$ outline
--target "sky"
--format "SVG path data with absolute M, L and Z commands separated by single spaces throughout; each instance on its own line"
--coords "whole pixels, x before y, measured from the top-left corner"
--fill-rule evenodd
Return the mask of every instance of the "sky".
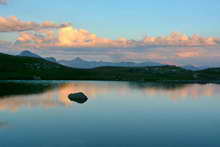
M 122 61 L 133 61 L 140 62 L 150 60 L 168 64 L 183 65 L 190 64 L 200 66 L 220 66 L 220 12 L 220 0 L 186 0 L 182 1 L 176 0 L 134 0 L 79 0 L 40 0 L 36 1 L 32 0 L 0 0 L 0 52 L 15 54 L 23 50 L 30 50 L 43 56 L 52 56 L 58 59 L 71 59 L 76 57 L 80 57 L 87 60 Z

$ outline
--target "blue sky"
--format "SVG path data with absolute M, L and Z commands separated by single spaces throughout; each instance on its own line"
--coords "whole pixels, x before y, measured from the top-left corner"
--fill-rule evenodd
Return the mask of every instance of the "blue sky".
M 153 36 L 166 35 L 172 32 L 182 32 L 188 34 L 197 34 L 205 36 L 219 36 L 220 32 L 219 30 L 220 12 L 219 14 L 220 6 L 220 0 L 186 0 L 182 1 L 178 0 L 129 0 L 91 0 L 93 1 L 85 0 L 42 0 L 10 0 L 7 6 L 0 6 L 0 12 L 1 16 L 12 16 L 16 15 L 19 19 L 30 21 L 40 21 L 51 20 L 57 22 L 71 22 L 76 27 L 85 29 L 97 34 L 99 36 L 103 36 L 113 38 L 121 37 L 122 36 L 131 39 L 139 39 L 147 34 Z
M 60 59 L 69 59 L 77 57 L 85 58 L 91 60 L 132 61 L 156 60 L 160 62 L 179 65 L 182 64 L 205 65 L 210 65 L 220 66 L 220 12 L 220 0 L 185 0 L 183 1 L 177 0 L 113 0 L 38 0 L 0 0 L 0 52 L 16 53 L 22 50 L 31 50 L 44 56 L 53 56 Z M 2 3 L 7 1 L 7 5 Z

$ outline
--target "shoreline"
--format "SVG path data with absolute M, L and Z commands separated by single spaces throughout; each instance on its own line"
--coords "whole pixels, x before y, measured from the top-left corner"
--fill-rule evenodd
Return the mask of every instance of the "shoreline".
M 40 80 L 28 79 L 30 80 L 23 79 L 19 80 L 21 79 L 14 79 L 12 80 L 0 80 L 0 83 L 11 82 L 37 82 L 35 83 L 40 82 L 65 82 L 74 81 L 78 82 L 80 81 L 85 82 L 83 81 L 94 82 L 130 82 L 147 83 L 145 84 L 149 83 L 164 84 L 168 83 L 166 84 L 173 84 L 171 83 L 176 84 L 220 84 L 220 81 L 204 80 L 169 80 L 153 81 L 140 81 L 136 80 L 138 81 L 120 80 L 59 80 L 55 79 L 51 80 Z

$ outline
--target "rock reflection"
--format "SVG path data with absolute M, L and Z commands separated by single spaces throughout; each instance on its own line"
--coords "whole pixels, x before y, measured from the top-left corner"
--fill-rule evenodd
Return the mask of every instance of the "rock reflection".
M 61 90 L 60 88 L 61 93 L 59 93 L 65 97 L 69 94 L 67 93 L 76 92 L 81 92 L 85 93 L 88 97 L 93 98 L 95 98 L 100 95 L 105 95 L 111 93 L 115 93 L 118 95 L 124 96 L 131 95 L 134 91 L 138 91 L 148 96 L 156 96 L 160 95 L 169 97 L 169 98 L 177 100 L 180 99 L 192 98 L 197 99 L 201 97 L 202 96 L 209 96 L 220 95 L 220 85 L 214 84 L 194 84 L 162 83 L 151 83 L 129 82 L 80 82 L 78 83 L 69 83 L 64 85 L 63 84 Z
M 194 99 L 198 99 L 203 96 L 207 96 L 208 97 L 216 95 L 220 95 L 220 85 L 212 84 L 201 85 L 199 84 L 176 84 L 168 83 L 170 84 L 148 83 L 122 82 L 85 82 L 76 81 L 72 82 L 40 82 L 36 83 L 26 82 L 0 82 L 0 110 L 4 110 L 17 111 L 21 108 L 31 108 L 40 107 L 44 108 L 61 107 L 67 107 L 71 106 L 75 103 L 68 99 L 68 94 L 73 93 L 82 92 L 91 99 L 104 96 L 110 94 L 114 94 L 126 97 L 126 96 L 131 95 L 135 92 L 138 92 L 142 94 L 147 98 L 152 97 L 156 97 L 161 96 L 170 98 L 173 100 L 189 99 L 190 98 Z

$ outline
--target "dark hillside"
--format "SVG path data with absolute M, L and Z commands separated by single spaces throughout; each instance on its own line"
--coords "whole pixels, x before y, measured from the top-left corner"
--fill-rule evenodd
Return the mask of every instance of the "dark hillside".
M 197 71 L 193 71 L 184 69 L 180 67 L 172 66 L 165 66 L 143 67 L 100 67 L 92 69 L 80 69 L 67 67 L 53 62 L 51 62 L 41 58 L 14 56 L 4 54 L 0 54 L 0 79 L 3 80 L 49 80 L 98 80 L 121 81 L 145 81 L 168 82 L 216 82 L 220 81 L 220 68 L 214 68 L 205 70 Z

